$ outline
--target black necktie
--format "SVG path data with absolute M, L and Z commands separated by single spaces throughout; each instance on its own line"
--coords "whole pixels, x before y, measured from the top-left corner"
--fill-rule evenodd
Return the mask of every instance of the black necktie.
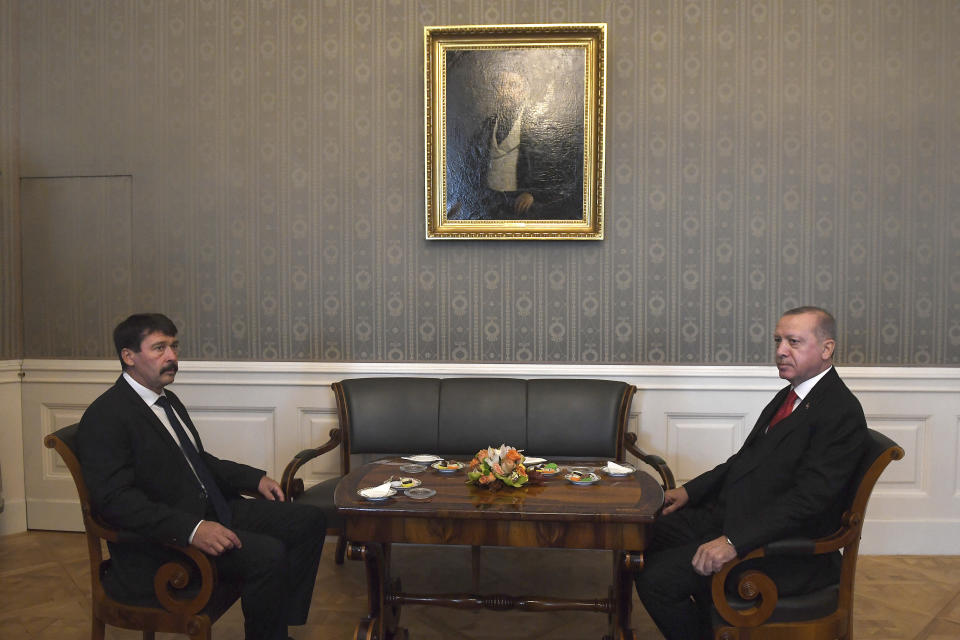
M 180 447 L 193 468 L 216 513 L 218 521 L 224 526 L 229 527 L 231 520 L 231 511 L 212 474 L 200 457 L 197 450 L 188 436 L 176 415 L 168 399 L 164 396 L 160 396 L 155 404 L 163 408 L 171 425 L 175 432 L 180 443 Z

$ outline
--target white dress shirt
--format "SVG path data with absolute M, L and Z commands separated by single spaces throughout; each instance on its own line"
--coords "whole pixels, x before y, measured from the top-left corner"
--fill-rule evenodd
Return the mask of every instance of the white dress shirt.
M 174 441 L 179 444 L 180 441 L 174 429 L 171 425 L 163 408 L 155 403 L 161 395 L 144 386 L 131 377 L 127 372 L 123 372 L 123 377 L 134 390 L 154 413 L 170 434 Z M 191 431 L 187 429 L 182 419 L 171 404 L 171 408 L 180 422 L 184 432 L 190 440 L 194 447 L 198 449 L 194 438 Z M 195 470 L 188 457 L 184 453 L 184 457 L 202 487 L 202 483 L 197 475 Z M 192 541 L 197 529 L 202 521 L 201 519 L 195 526 L 188 539 L 188 544 Z
M 795 386 L 793 389 L 798 398 L 796 400 L 792 409 L 796 408 L 825 374 L 834 368 L 831 364 L 827 369 L 815 376 Z

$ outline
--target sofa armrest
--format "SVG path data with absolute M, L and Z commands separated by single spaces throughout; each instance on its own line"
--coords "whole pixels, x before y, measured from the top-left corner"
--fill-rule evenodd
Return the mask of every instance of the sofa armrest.
M 666 462 L 662 457 L 655 455 L 646 453 L 636 445 L 637 437 L 635 433 L 628 432 L 624 434 L 624 445 L 627 451 L 655 469 L 660 476 L 662 486 L 665 490 L 675 488 L 676 486 L 674 476 Z
M 334 428 L 329 433 L 329 440 L 321 446 L 303 450 L 296 454 L 286 467 L 283 473 L 280 484 L 287 501 L 291 501 L 304 492 L 303 480 L 295 477 L 298 470 L 309 461 L 334 449 L 341 445 L 342 440 L 340 428 Z

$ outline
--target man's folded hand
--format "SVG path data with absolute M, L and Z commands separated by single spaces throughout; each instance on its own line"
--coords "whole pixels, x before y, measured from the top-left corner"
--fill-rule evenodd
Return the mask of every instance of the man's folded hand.
M 203 520 L 199 525 L 190 544 L 209 555 L 218 556 L 228 550 L 242 547 L 241 541 L 234 532 L 217 522 Z

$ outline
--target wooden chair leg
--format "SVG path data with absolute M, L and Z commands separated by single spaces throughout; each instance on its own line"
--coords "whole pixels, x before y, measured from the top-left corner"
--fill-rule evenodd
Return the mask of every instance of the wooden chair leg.
M 341 532 L 338 537 L 338 540 L 335 552 L 335 563 L 339 565 L 343 565 L 344 561 L 346 546 L 346 539 L 345 535 Z

